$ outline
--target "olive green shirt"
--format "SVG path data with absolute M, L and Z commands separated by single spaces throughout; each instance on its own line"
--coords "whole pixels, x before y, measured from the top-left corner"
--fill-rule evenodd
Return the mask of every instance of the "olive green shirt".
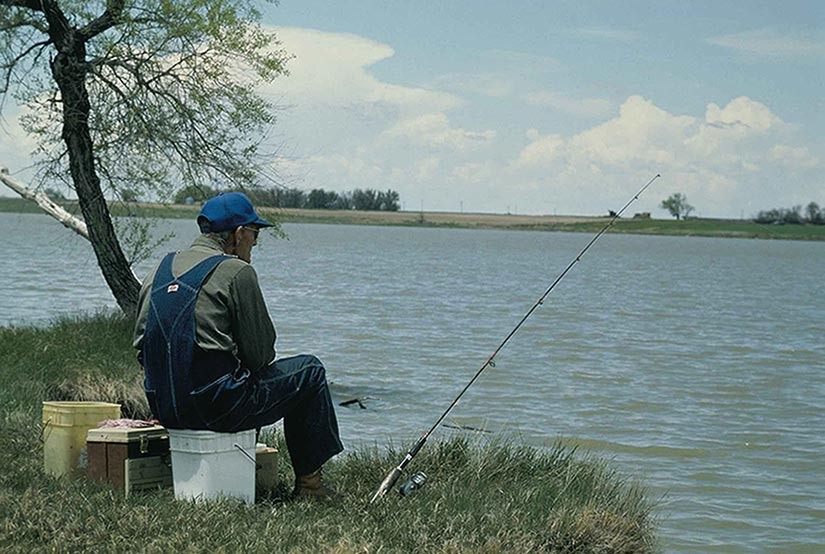
M 250 264 L 236 257 L 227 257 L 206 279 L 198 295 L 195 305 L 195 332 L 197 346 L 206 351 L 224 351 L 232 353 L 240 361 L 242 366 L 254 372 L 274 361 L 276 333 L 265 304 L 256 273 Z M 178 277 L 202 261 L 217 254 L 223 254 L 222 244 L 210 235 L 200 235 L 189 248 L 176 254 L 172 266 L 173 276 Z M 133 344 L 136 349 L 141 348 L 151 296 L 152 285 L 158 265 L 147 276 L 141 288 Z

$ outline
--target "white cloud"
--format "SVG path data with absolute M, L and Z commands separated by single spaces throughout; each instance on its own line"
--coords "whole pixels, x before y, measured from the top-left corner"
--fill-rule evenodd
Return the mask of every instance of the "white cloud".
M 821 56 L 825 55 L 825 41 L 820 37 L 816 37 L 797 35 L 783 34 L 776 30 L 767 28 L 724 35 L 707 39 L 707 43 L 761 56 L 778 57 Z
M 461 100 L 452 94 L 415 87 L 407 87 L 379 81 L 367 71 L 372 65 L 395 56 L 391 47 L 357 35 L 325 32 L 309 29 L 281 27 L 275 27 L 275 31 L 285 50 L 295 57 L 287 65 L 290 75 L 276 80 L 264 90 L 264 94 L 279 99 L 289 105 L 304 106 L 318 105 L 348 106 L 352 104 L 385 104 L 406 113 L 417 113 L 448 110 L 459 105 Z
M 730 101 L 723 109 L 714 103 L 708 104 L 706 112 L 706 122 L 711 125 L 716 124 L 731 126 L 743 126 L 749 129 L 760 131 L 765 131 L 774 126 L 781 123 L 780 119 L 768 109 L 765 105 L 743 96 Z
M 435 176 L 440 167 L 441 163 L 440 159 L 434 156 L 430 156 L 422 159 L 417 165 L 417 169 L 415 175 L 418 181 L 426 181 L 431 179 Z
M 623 103 L 617 116 L 590 129 L 569 137 L 553 134 L 542 135 L 533 128 L 527 132 L 528 141 L 511 165 L 511 180 L 535 183 L 548 194 L 567 189 L 568 204 L 590 211 L 584 197 L 603 198 L 603 202 L 620 202 L 619 194 L 612 198 L 611 193 L 631 176 L 661 173 L 681 191 L 686 193 L 709 215 L 713 210 L 734 205 L 750 206 L 760 195 L 775 186 L 776 174 L 785 179 L 816 166 L 820 161 L 805 147 L 784 141 L 792 138 L 793 130 L 763 104 L 746 97 L 738 97 L 721 107 L 713 103 L 708 104 L 704 118 L 673 114 L 638 96 L 631 96 Z
M 614 107 L 613 103 L 605 99 L 599 98 L 583 98 L 573 97 L 550 91 L 541 91 L 525 95 L 525 100 L 531 105 L 542 107 L 549 107 L 576 116 L 593 118 L 607 115 Z
M 520 153 L 516 163 L 519 166 L 538 166 L 555 160 L 564 153 L 565 145 L 564 139 L 559 135 L 540 136 L 535 129 L 530 129 L 526 135 L 532 140 Z
M 675 116 L 659 108 L 649 101 L 639 96 L 631 96 L 621 105 L 619 116 L 573 137 L 570 142 L 572 155 L 583 158 L 590 162 L 625 167 L 637 164 L 672 164 L 677 154 L 677 146 L 688 128 L 694 124 L 695 119 L 688 116 Z
M 462 151 L 482 145 L 494 139 L 496 135 L 494 130 L 472 131 L 452 127 L 445 113 L 431 113 L 400 121 L 384 133 L 385 138 L 404 138 L 417 145 L 430 147 L 438 149 L 448 148 L 458 151 Z
M 394 55 L 392 47 L 356 35 L 295 28 L 274 28 L 282 47 L 294 57 L 287 65 L 291 74 L 272 83 L 262 92 L 282 106 L 276 131 L 285 143 L 280 147 L 294 153 L 292 161 L 278 163 L 286 180 L 300 187 L 322 187 L 334 190 L 350 190 L 356 187 L 387 187 L 401 179 L 425 180 L 436 177 L 441 168 L 440 159 L 434 154 L 441 150 L 456 152 L 471 151 L 477 146 L 490 142 L 496 134 L 491 130 L 474 131 L 453 127 L 445 112 L 460 106 L 463 100 L 450 92 L 415 86 L 403 86 L 377 79 L 371 72 L 376 63 L 390 61 Z
M 724 166 L 734 166 L 739 163 L 744 169 L 751 171 L 758 170 L 763 160 L 766 146 L 755 144 L 775 131 L 779 131 L 786 127 L 780 119 L 765 105 L 746 97 L 738 97 L 722 108 L 714 103 L 709 103 L 706 109 L 705 120 L 691 136 L 686 137 L 685 144 L 696 159 L 696 164 L 703 160 L 707 165 Z
M 758 143 L 774 130 L 784 129 L 782 121 L 764 105 L 746 97 L 736 98 L 723 107 L 710 103 L 707 108 L 704 121 L 691 116 L 671 114 L 641 96 L 631 96 L 621 106 L 618 116 L 567 139 L 555 134 L 541 136 L 534 130 L 527 132 L 531 142 L 522 149 L 516 163 L 522 165 L 536 165 L 543 162 L 554 163 L 561 159 L 570 164 L 595 164 L 606 167 L 625 168 L 660 167 L 670 169 L 697 168 L 701 166 L 755 170 L 766 155 L 768 146 Z
M 785 144 L 776 144 L 770 151 L 770 159 L 792 168 L 796 167 L 811 168 L 818 166 L 820 159 L 810 153 L 808 148 L 803 146 L 795 147 Z
M 472 184 L 484 184 L 489 183 L 497 177 L 500 169 L 499 164 L 487 161 L 480 161 L 465 163 L 457 166 L 451 171 L 451 176 L 460 182 Z

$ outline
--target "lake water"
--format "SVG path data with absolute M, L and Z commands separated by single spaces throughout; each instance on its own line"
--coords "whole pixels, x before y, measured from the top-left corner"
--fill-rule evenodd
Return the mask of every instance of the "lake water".
M 657 511 L 667 552 L 823 552 L 825 539 L 825 243 L 606 235 L 591 249 L 522 328 L 448 418 L 447 425 L 481 428 L 542 447 L 561 439 L 607 459 L 624 475 L 642 480 L 659 503 Z M 287 224 L 288 241 L 263 235 L 253 260 L 279 333 L 278 354 L 315 353 L 325 361 L 336 401 L 365 397 L 366 408 L 338 408 L 339 422 L 347 447 L 392 443 L 408 446 L 430 426 L 505 336 L 589 239 L 585 234 Z M 44 215 L 0 214 L 0 232 L 6 239 L 7 262 L 0 265 L 0 324 L 45 324 L 58 315 L 115 306 L 87 243 Z M 161 229 L 177 235 L 164 249 L 186 248 L 196 231 L 193 221 L 164 220 Z M 142 277 L 150 267 L 148 261 L 136 269 Z M 435 437 L 455 431 L 441 427 Z

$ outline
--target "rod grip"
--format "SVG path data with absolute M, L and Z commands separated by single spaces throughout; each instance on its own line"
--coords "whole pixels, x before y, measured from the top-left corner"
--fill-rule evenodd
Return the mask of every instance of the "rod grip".
M 400 477 L 402 473 L 401 467 L 396 467 L 390 472 L 382 482 L 370 501 L 370 505 L 385 495 L 393 487 Z

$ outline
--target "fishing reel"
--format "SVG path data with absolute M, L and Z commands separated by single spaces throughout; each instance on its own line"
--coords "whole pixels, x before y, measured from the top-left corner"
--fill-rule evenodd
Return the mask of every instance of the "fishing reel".
M 420 471 L 411 475 L 399 488 L 399 492 L 401 496 L 408 496 L 417 490 L 423 487 L 427 479 L 426 473 Z

